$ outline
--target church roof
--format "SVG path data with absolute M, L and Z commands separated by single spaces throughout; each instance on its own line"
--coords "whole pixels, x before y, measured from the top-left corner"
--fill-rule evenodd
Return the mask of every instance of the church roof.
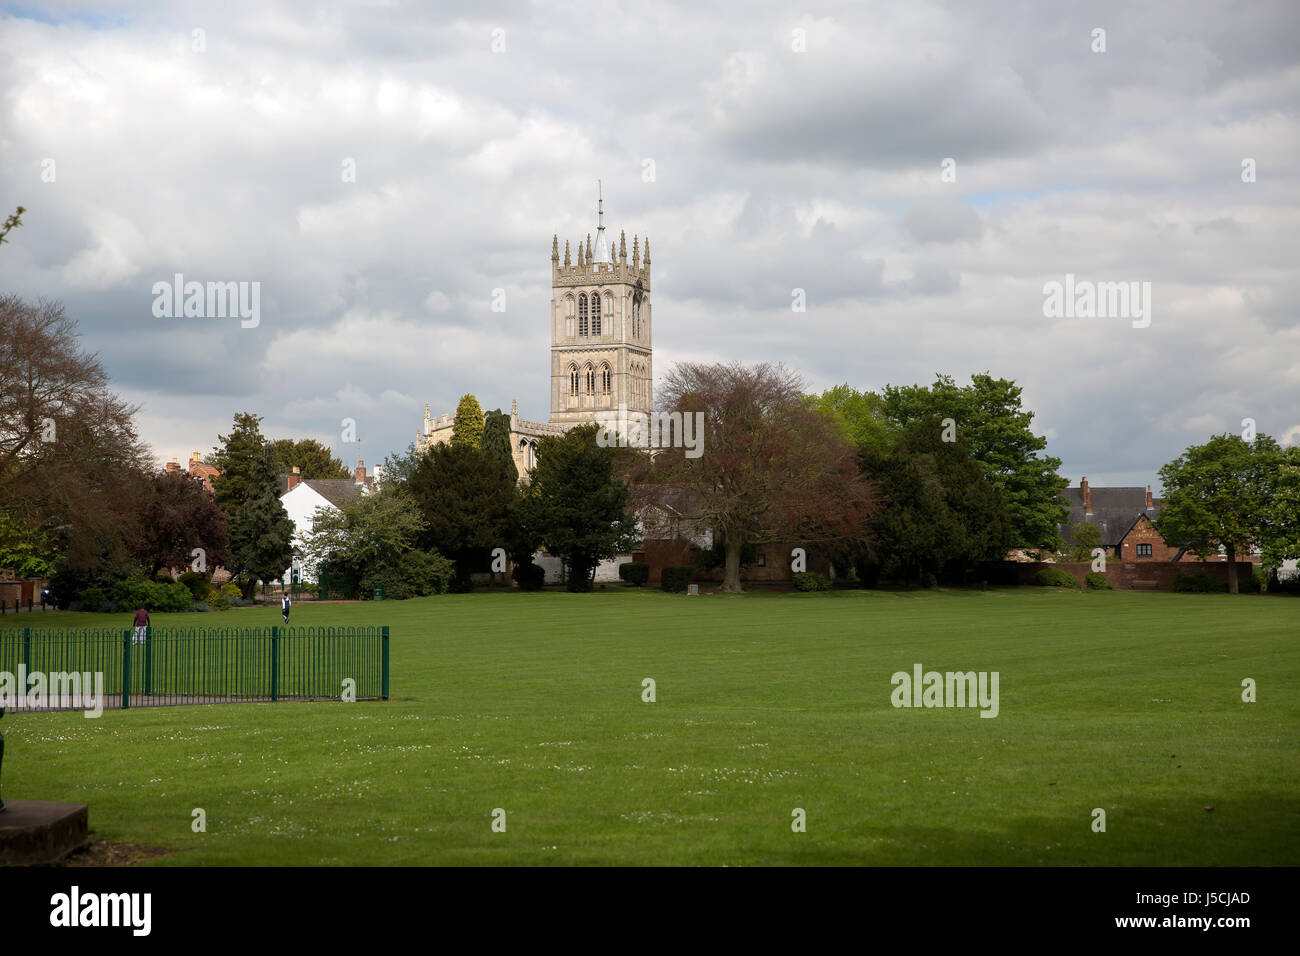
M 611 247 L 606 237 L 604 226 L 598 228 L 597 236 L 593 248 L 593 261 L 599 263 L 604 263 L 613 264 L 614 260 Z
M 595 244 L 592 250 L 592 258 L 594 262 L 601 263 L 613 264 L 614 260 L 612 247 L 605 233 L 605 227 L 603 223 L 603 192 L 600 187 L 598 179 L 598 225 Z

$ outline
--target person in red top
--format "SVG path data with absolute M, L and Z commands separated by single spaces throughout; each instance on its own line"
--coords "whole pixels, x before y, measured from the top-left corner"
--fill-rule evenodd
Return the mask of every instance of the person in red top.
M 149 613 L 145 607 L 141 606 L 135 613 L 134 643 L 139 644 L 145 643 L 148 630 L 150 623 Z

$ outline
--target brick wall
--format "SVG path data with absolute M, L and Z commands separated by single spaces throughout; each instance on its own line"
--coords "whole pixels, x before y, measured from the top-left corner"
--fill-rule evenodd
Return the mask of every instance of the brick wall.
M 1226 562 L 1205 563 L 1197 562 L 1191 565 L 1185 562 L 1175 563 L 1154 560 L 1128 561 L 1107 560 L 1105 576 L 1115 589 L 1139 589 L 1172 590 L 1174 577 L 1178 574 L 1204 573 L 1216 580 L 1226 583 L 1228 579 L 1228 566 Z M 1004 562 L 999 568 L 1004 573 L 1014 574 L 1016 582 L 1022 585 L 1035 585 L 1037 572 L 1046 568 L 1055 568 L 1069 574 L 1082 584 L 1091 568 L 1091 562 L 1031 563 Z M 1239 560 L 1237 564 L 1239 583 L 1248 580 L 1253 572 L 1253 564 Z

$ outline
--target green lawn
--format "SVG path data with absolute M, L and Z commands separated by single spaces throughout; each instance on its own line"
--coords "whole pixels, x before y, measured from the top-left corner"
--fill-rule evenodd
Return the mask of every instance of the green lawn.
M 681 596 L 613 587 L 590 595 L 483 593 L 399 602 L 294 607 L 294 624 L 390 624 L 393 701 L 224 705 L 107 712 L 97 721 L 70 714 L 9 715 L 0 725 L 7 738 L 5 796 L 89 803 L 91 827 L 100 838 L 172 849 L 153 865 L 244 864 L 927 864 L 1300 865 L 1300 600 L 1273 597 L 1038 590 Z M 1000 672 L 1000 715 L 987 720 L 975 709 L 894 709 L 890 676 L 919 662 L 927 669 Z M 51 613 L 0 618 L 0 626 L 130 625 L 129 617 Z M 221 614 L 221 624 L 278 622 L 276 607 Z M 218 615 L 158 615 L 153 623 L 210 622 Z M 1258 703 L 1241 702 L 1241 682 L 1249 676 L 1258 683 Z M 206 810 L 207 833 L 191 832 L 192 809 Z M 791 830 L 793 808 L 807 811 L 807 833 Z M 657 702 L 640 699 L 646 677 L 657 681 Z M 506 810 L 506 832 L 490 828 L 494 807 Z M 1106 810 L 1106 833 L 1090 828 L 1096 807 Z

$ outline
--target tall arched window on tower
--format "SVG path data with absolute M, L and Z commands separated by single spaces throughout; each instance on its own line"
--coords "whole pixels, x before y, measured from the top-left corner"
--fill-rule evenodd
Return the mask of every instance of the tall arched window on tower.
M 640 300 L 634 298 L 632 306 L 632 333 L 634 338 L 640 338 Z
M 606 292 L 603 297 L 603 309 L 604 317 L 603 328 L 612 332 L 614 328 L 614 301 L 611 293 Z
M 612 374 L 610 366 L 606 364 L 601 367 L 601 392 L 607 401 L 612 393 Z
M 587 336 L 589 328 L 588 299 L 586 293 L 580 293 L 578 297 L 578 332 L 579 336 Z
M 565 296 L 563 308 L 564 308 L 564 318 L 565 322 L 564 333 L 566 337 L 573 337 L 575 333 L 575 300 L 572 294 Z
M 590 298 L 592 335 L 597 336 L 601 335 L 602 324 L 601 305 L 601 298 L 599 294 L 593 292 Z
M 576 405 L 579 392 L 579 374 L 576 365 L 570 365 L 569 370 L 569 394 L 573 400 L 572 404 Z
M 587 395 L 594 396 L 596 389 L 596 380 L 594 368 L 590 364 L 585 367 L 586 391 Z

